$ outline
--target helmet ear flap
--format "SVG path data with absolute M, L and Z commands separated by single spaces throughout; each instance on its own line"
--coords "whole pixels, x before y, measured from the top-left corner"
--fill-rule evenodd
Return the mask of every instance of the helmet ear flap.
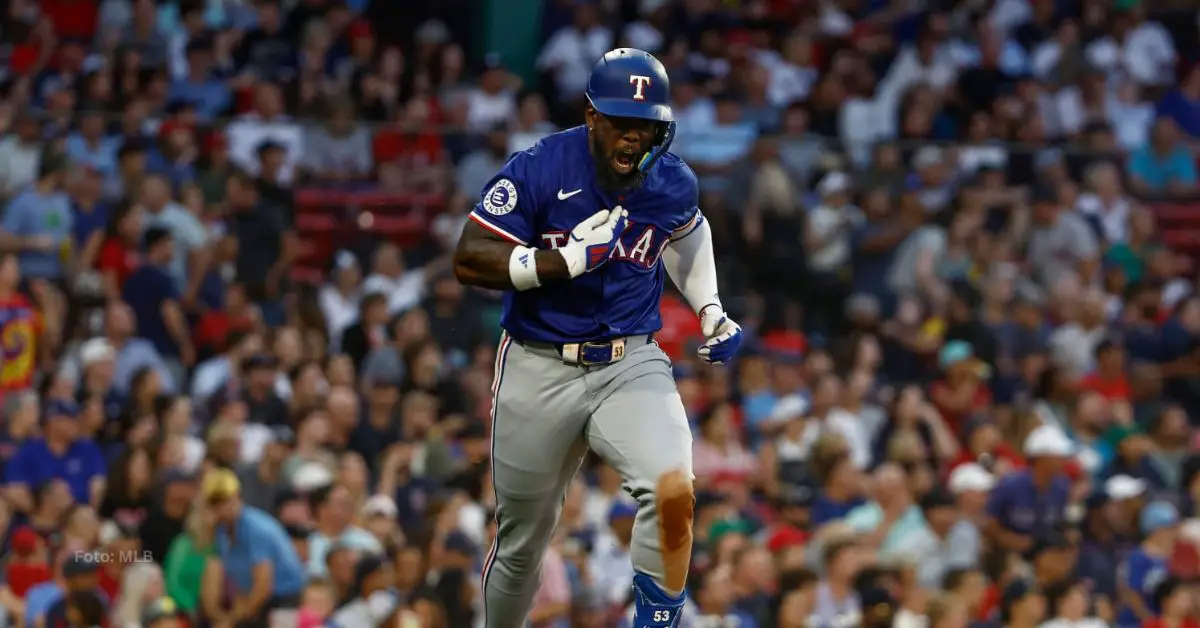
M 644 173 L 649 171 L 650 169 L 659 158 L 668 151 L 676 132 L 677 124 L 673 121 L 669 122 L 658 123 L 653 144 L 651 149 L 644 154 L 638 166 L 639 171 Z

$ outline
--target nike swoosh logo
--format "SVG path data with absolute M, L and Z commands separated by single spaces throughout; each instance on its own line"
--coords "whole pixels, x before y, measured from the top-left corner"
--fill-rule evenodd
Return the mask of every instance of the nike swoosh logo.
M 570 198 L 573 196 L 582 192 L 582 189 L 578 189 L 571 192 L 564 192 L 561 188 L 557 194 L 558 200 L 565 200 Z

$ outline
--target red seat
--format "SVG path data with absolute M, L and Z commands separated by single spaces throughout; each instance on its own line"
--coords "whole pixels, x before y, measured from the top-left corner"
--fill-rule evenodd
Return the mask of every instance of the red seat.
M 427 233 L 431 221 L 445 207 L 445 199 L 439 196 L 403 194 L 393 194 L 370 190 L 360 191 L 348 191 L 308 188 L 295 191 L 296 229 L 301 239 L 308 247 L 307 254 L 298 261 L 296 277 L 319 278 L 325 274 L 334 251 L 365 232 L 404 247 L 420 245 Z M 370 212 L 370 220 L 359 220 L 363 212 Z

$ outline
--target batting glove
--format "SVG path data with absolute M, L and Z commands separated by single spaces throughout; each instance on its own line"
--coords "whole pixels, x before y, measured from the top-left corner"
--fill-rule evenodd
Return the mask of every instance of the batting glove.
M 728 317 L 719 304 L 711 304 L 701 309 L 700 318 L 702 333 L 708 339 L 698 350 L 699 357 L 704 361 L 710 364 L 723 364 L 732 358 L 737 352 L 743 337 L 742 329 L 738 324 Z
M 616 242 L 624 231 L 627 224 L 627 211 L 618 206 L 612 210 L 602 210 L 581 222 L 572 230 L 568 243 L 557 249 L 566 262 L 570 277 L 574 278 L 586 272 L 592 271 L 605 263 L 615 249 Z

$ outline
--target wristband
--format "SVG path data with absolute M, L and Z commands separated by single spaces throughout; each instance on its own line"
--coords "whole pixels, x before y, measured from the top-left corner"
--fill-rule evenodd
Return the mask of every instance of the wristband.
M 535 257 L 536 249 L 523 246 L 515 246 L 509 259 L 510 280 L 516 290 L 523 291 L 540 287 L 540 281 L 538 277 Z

